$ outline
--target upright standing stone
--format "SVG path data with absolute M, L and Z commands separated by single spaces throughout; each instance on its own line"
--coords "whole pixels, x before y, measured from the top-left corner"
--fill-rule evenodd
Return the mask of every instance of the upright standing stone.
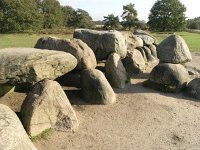
M 126 84 L 128 81 L 128 79 L 126 71 L 122 63 L 119 55 L 115 53 L 114 53 L 110 55 L 106 62 L 105 67 L 105 73 L 106 77 L 111 85 L 112 87 L 119 88 L 124 88 Z
M 94 104 L 111 104 L 115 102 L 116 100 L 116 96 L 112 88 L 108 82 L 106 78 L 102 72 L 98 70 L 94 69 L 84 69 L 82 73 L 82 92 L 84 100 Z
M 70 103 L 61 86 L 55 81 L 53 81 L 45 79 L 46 80 L 41 81 L 34 85 L 33 89 L 30 92 L 27 96 L 22 106 L 21 111 L 23 124 L 26 130 L 31 136 L 35 136 L 50 128 L 55 129 L 59 131 L 64 131 L 75 130 L 78 126 L 78 121 L 75 113 Z
M 4 105 L 0 104 L 0 149 L 3 150 L 37 150 L 33 144 L 32 143 L 22 125 L 16 114 L 8 107 Z

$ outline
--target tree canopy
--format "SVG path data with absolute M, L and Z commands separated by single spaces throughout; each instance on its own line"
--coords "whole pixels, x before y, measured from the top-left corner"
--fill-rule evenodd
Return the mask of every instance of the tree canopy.
M 193 19 L 188 19 L 187 22 L 187 28 L 190 29 L 196 29 L 200 30 L 200 17 L 197 17 Z
M 118 29 L 120 25 L 119 17 L 118 16 L 114 16 L 114 14 L 109 14 L 108 16 L 104 16 L 104 20 L 102 21 L 106 22 L 104 24 L 104 28 L 107 29 Z
M 136 26 L 138 21 L 137 16 L 137 10 L 133 7 L 135 7 L 135 4 L 130 3 L 124 6 L 123 7 L 122 20 L 123 18 L 122 25 L 125 29 L 127 28 L 131 29 L 131 28 Z
M 178 0 L 158 0 L 153 6 L 150 11 L 149 20 L 148 24 L 151 30 L 164 31 L 180 31 L 184 29 L 186 24 L 186 20 L 185 22 L 186 16 L 185 18 L 186 7 Z

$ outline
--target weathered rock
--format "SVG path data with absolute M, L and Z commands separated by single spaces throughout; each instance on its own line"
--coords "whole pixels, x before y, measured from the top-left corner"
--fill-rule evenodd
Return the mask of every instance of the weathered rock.
M 127 53 L 127 49 L 125 37 L 119 32 L 117 31 L 98 31 L 86 29 L 76 29 L 74 33 L 74 38 L 80 39 L 88 45 L 94 52 L 97 59 L 98 60 L 106 60 L 110 54 L 114 52 L 120 55 L 121 58 L 125 58 L 125 57 Z
M 21 111 L 23 124 L 26 130 L 31 136 L 35 136 L 50 128 L 55 129 L 59 131 L 68 131 L 75 130 L 78 126 L 78 121 L 75 113 L 69 101 L 62 88 L 56 81 L 53 81 L 46 79 L 35 84 L 32 90 L 30 91 L 22 105 Z
M 133 51 L 128 51 L 127 54 L 126 58 L 121 61 L 123 62 L 125 69 L 126 67 L 126 71 L 131 75 L 139 73 L 142 73 L 146 68 L 146 63 L 141 53 L 136 49 Z
M 41 50 L 32 48 L 10 48 L 6 49 L 1 49 L 0 52 L 0 80 L 6 80 L 8 83 L 16 85 L 17 84 L 27 84 L 31 85 L 45 78 L 52 79 L 54 79 L 68 72 L 69 72 L 75 68 L 77 64 L 77 61 L 75 57 L 70 54 L 63 52 L 45 50 Z
M 152 54 L 151 50 L 146 46 L 143 47 L 143 48 L 145 52 L 147 59 L 148 62 L 152 62 L 156 60 L 154 56 Z
M 138 37 L 140 38 L 144 41 L 144 45 L 149 45 L 147 46 L 154 44 L 156 41 L 151 35 L 141 30 L 137 30 L 133 33 Z
M 35 146 L 32 143 L 24 129 L 20 121 L 15 113 L 8 107 L 4 105 L 0 104 L 0 149 L 3 150 L 36 150 Z
M 124 37 L 125 36 L 127 40 L 126 39 L 127 45 L 127 50 L 133 50 L 138 47 L 143 47 L 144 46 L 143 41 L 142 39 L 131 33 L 124 33 Z
M 190 97 L 196 98 L 200 100 L 200 78 L 196 78 L 194 79 L 188 83 L 188 84 L 185 91 L 187 95 L 192 96 Z
M 185 63 L 192 60 L 192 57 L 188 47 L 185 41 L 181 36 L 177 35 L 172 35 L 170 36 L 164 40 L 158 45 L 157 50 L 158 57 L 160 60 L 160 61 L 164 62 L 177 64 L 180 63 Z
M 107 79 L 111 85 L 112 87 L 119 88 L 124 88 L 126 84 L 128 81 L 128 79 L 126 71 L 122 63 L 119 55 L 115 53 L 114 53 L 110 55 L 106 62 L 105 67 L 105 74 Z
M 152 54 L 154 58 L 157 58 L 157 53 L 156 46 L 154 45 L 150 45 L 149 48 L 151 50 L 151 54 Z
M 182 65 L 178 64 L 163 63 L 158 65 L 151 71 L 148 81 L 145 84 L 150 87 L 156 89 L 166 92 L 178 92 L 182 90 L 185 86 L 186 85 L 189 78 L 189 76 L 187 70 Z
M 85 69 L 87 70 L 83 70 L 82 75 L 82 93 L 85 101 L 95 104 L 111 104 L 115 102 L 116 100 L 116 96 L 112 88 L 104 75 L 101 71 L 94 69 Z
M 78 61 L 78 63 L 76 69 L 80 69 L 80 70 L 84 69 L 95 68 L 97 64 L 96 59 L 94 53 L 90 47 L 85 43 L 82 41 L 78 39 L 73 39 L 69 40 L 56 38 L 50 37 L 41 37 L 37 42 L 35 46 L 35 48 L 44 49 L 54 50 L 63 51 L 72 54 Z
M 140 50 L 140 54 L 141 53 L 143 57 L 145 62 L 148 62 L 144 48 L 136 48 L 139 52 Z

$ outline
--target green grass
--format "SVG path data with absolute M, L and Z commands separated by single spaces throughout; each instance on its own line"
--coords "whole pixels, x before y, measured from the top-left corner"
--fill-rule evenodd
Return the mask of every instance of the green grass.
M 191 52 L 192 51 L 200 51 L 200 34 L 196 33 L 184 32 L 176 32 L 176 34 L 182 36 L 185 40 L 188 45 L 188 46 Z M 155 32 L 151 34 L 157 39 L 157 43 L 159 43 L 166 38 L 172 34 L 174 33 L 165 33 Z
M 60 38 L 68 39 L 72 38 L 72 34 L 55 34 L 57 35 L 52 34 L 48 35 L 49 34 L 0 34 L 0 49 L 4 48 L 17 47 L 34 47 L 36 43 L 39 38 L 48 36 L 52 36 Z

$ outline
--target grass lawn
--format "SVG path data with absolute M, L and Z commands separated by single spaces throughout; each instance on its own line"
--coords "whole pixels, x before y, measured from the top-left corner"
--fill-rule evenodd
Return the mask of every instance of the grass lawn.
M 72 38 L 73 35 L 71 34 L 64 34 L 66 35 L 58 34 L 54 35 L 50 34 L 52 35 L 43 34 L 39 35 L 40 34 L 0 34 L 0 50 L 1 48 L 16 47 L 34 47 L 38 39 L 45 36 L 52 36 L 60 38 L 68 39 Z
M 190 51 L 199 51 L 200 53 L 200 34 L 196 33 L 184 32 L 176 32 L 176 34 L 182 36 L 185 40 L 189 47 Z M 172 34 L 174 33 L 165 33 L 155 32 L 157 33 L 152 33 L 153 36 L 157 39 L 158 43 L 159 43 L 167 37 L 171 35 Z

